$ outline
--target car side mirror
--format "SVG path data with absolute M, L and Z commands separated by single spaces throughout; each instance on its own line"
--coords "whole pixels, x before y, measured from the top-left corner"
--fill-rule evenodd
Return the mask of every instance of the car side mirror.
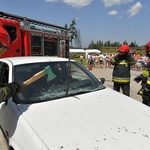
M 100 81 L 103 85 L 105 82 L 105 78 L 99 78 L 99 83 Z

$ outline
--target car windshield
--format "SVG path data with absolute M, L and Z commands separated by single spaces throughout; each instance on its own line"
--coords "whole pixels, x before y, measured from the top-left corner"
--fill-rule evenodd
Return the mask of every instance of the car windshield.
M 20 84 L 24 83 L 30 78 L 34 76 L 35 77 L 40 71 L 40 75 L 41 75 L 39 79 L 33 82 L 26 86 L 24 86 L 22 92 L 17 94 L 18 95 L 14 96 L 14 101 L 18 102 L 19 103 L 31 103 L 47 101 L 54 100 L 66 97 L 95 91 L 100 90 L 105 88 L 105 86 L 100 83 L 97 78 L 90 73 L 85 67 L 78 63 L 73 61 L 67 62 L 61 61 L 63 62 L 50 62 L 26 64 L 22 65 L 18 65 L 14 67 L 14 80 L 20 83 Z M 32 80 L 33 81 L 33 77 Z

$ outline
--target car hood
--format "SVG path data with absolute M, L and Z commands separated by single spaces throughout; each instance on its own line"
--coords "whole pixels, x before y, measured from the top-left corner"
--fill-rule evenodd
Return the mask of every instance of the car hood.
M 150 108 L 143 104 L 135 100 L 120 93 L 114 91 L 108 88 L 105 89 L 95 92 L 80 95 L 47 102 L 40 103 L 29 105 L 22 105 L 18 106 L 25 119 L 30 125 L 31 127 L 46 145 L 50 149 L 81 150 L 121 150 L 133 149 L 138 150 L 150 150 Z

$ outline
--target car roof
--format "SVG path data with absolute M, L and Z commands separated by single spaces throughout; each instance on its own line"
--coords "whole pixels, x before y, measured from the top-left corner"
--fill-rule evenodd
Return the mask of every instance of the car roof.
M 14 65 L 18 65 L 31 63 L 46 62 L 51 62 L 64 61 L 68 61 L 68 58 L 55 57 L 45 56 L 23 56 L 19 57 L 9 57 L 0 59 L 0 61 L 9 62 L 10 62 Z M 71 61 L 73 61 L 72 59 Z

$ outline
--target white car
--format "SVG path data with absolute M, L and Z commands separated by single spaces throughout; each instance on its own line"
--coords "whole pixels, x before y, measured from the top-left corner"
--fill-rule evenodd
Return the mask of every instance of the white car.
M 9 98 L 7 101 L 0 104 L 0 124 L 3 134 L 7 141 L 8 146 L 10 150 L 150 150 L 150 108 L 147 106 L 133 99 L 111 89 L 105 86 L 84 67 L 80 64 L 72 60 L 68 60 L 67 58 L 61 58 L 47 57 L 43 56 L 39 57 L 17 57 L 0 59 L 0 82 L 5 83 L 16 81 L 20 82 L 20 84 L 27 84 L 23 88 L 21 93 L 17 94 L 13 97 Z

